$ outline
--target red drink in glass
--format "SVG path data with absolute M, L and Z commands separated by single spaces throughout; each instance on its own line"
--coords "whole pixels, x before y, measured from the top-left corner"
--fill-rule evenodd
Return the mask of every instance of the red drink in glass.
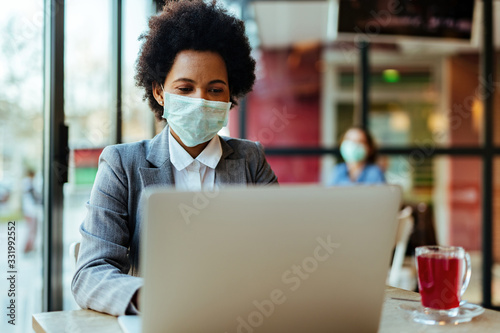
M 463 259 L 448 257 L 438 254 L 427 253 L 417 256 L 418 270 L 418 282 L 423 306 L 434 309 L 445 310 L 459 308 L 461 295 L 463 270 L 462 266 L 464 261 Z

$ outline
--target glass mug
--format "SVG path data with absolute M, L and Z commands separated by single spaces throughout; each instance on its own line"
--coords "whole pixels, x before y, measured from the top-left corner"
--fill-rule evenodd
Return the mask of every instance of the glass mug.
M 418 275 L 418 284 L 421 297 L 421 302 L 426 312 L 433 312 L 437 311 L 441 314 L 451 316 L 456 316 L 459 310 L 461 298 L 468 286 L 470 281 L 471 271 L 470 255 L 461 247 L 439 246 L 422 246 L 416 248 L 415 256 Z

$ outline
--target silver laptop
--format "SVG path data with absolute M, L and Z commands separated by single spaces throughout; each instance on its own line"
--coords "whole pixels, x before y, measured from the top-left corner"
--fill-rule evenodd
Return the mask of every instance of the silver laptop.
M 175 332 L 233 333 L 274 332 L 376 332 L 379 326 L 386 279 L 395 237 L 397 214 L 401 198 L 401 190 L 395 186 L 372 186 L 333 188 L 280 186 L 282 187 L 231 188 L 209 193 L 182 192 L 157 188 L 148 191 L 145 202 L 145 224 L 142 232 L 141 269 L 145 282 L 142 294 L 142 333 Z

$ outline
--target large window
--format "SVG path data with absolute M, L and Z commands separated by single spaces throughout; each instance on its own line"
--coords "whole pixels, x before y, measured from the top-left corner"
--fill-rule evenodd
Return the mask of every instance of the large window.
M 2 270 L 0 304 L 2 308 L 0 326 L 0 332 L 27 332 L 31 330 L 31 313 L 41 312 L 42 304 L 42 209 L 43 97 L 43 25 L 44 13 L 42 0 L 30 0 L 21 2 L 4 1 L 0 3 L 0 71 L 0 146 L 0 247 L 0 266 Z M 15 227 L 15 263 L 7 261 L 8 239 L 8 227 Z M 15 326 L 9 324 L 6 310 L 12 299 L 15 303 L 16 309 Z M 16 286 L 13 293 L 6 291 L 11 290 L 11 281 L 7 279 L 6 270 L 14 272 Z
M 80 241 L 79 228 L 86 214 L 85 204 L 89 199 L 91 190 L 97 170 L 99 155 L 104 147 L 115 143 L 115 132 L 118 125 L 116 118 L 117 104 L 112 85 L 116 83 L 113 68 L 115 61 L 111 59 L 116 47 L 116 41 L 113 36 L 113 15 L 117 15 L 112 7 L 113 1 L 94 0 L 90 1 L 67 0 L 66 4 L 65 95 L 65 117 L 70 133 L 69 145 L 71 153 L 70 158 L 69 181 L 64 188 L 64 249 L 69 249 L 71 243 Z M 142 100 L 142 92 L 134 84 L 135 63 L 140 45 L 137 38 L 147 27 L 147 21 L 152 7 L 151 3 L 140 1 L 123 1 L 122 8 L 122 119 L 123 141 L 128 142 L 152 138 L 154 131 L 153 114 Z M 74 260 L 66 250 L 64 254 L 63 279 L 64 309 L 78 309 L 71 292 L 70 287 L 74 271 Z
M 147 103 L 142 99 L 144 91 L 136 87 L 134 78 L 135 74 L 135 65 L 140 47 L 142 42 L 138 39 L 140 35 L 148 29 L 147 22 L 149 17 L 153 12 L 152 2 L 132 0 L 125 0 L 123 3 L 123 32 L 122 45 L 123 49 L 122 56 L 122 108 L 123 116 L 122 121 L 123 135 L 122 142 L 131 142 L 151 138 L 155 131 L 155 121 L 154 116 Z
M 71 243 L 80 240 L 79 227 L 85 215 L 85 207 L 97 169 L 97 159 L 103 147 L 113 143 L 113 134 L 116 126 L 114 115 L 116 111 L 114 107 L 111 84 L 112 60 L 111 1 L 96 0 L 83 2 L 75 0 L 67 0 L 65 4 L 65 115 L 65 122 L 69 127 L 70 169 L 68 181 L 64 187 L 64 237 L 63 248 L 68 250 Z M 75 267 L 73 258 L 69 257 L 69 251 L 64 251 L 63 282 L 64 309 L 74 309 L 78 308 L 71 293 L 70 286 Z

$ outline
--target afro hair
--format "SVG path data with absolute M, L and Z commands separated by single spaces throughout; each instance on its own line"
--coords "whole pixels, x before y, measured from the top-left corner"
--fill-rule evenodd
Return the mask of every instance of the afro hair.
M 176 1 L 170 0 L 165 5 L 160 13 L 150 18 L 149 23 L 149 30 L 141 35 L 138 40 L 144 40 L 136 65 L 136 85 L 145 89 L 144 100 L 148 100 L 150 107 L 158 120 L 162 120 L 163 108 L 156 100 L 153 95 L 153 82 L 163 83 L 172 67 L 178 53 L 184 50 L 205 51 L 217 52 L 223 59 L 227 69 L 230 93 L 230 101 L 236 106 L 236 99 L 243 96 L 251 90 L 255 80 L 255 61 L 251 55 L 251 48 L 245 32 L 244 22 L 231 15 L 215 1 L 208 3 L 201 0 L 186 0 Z

